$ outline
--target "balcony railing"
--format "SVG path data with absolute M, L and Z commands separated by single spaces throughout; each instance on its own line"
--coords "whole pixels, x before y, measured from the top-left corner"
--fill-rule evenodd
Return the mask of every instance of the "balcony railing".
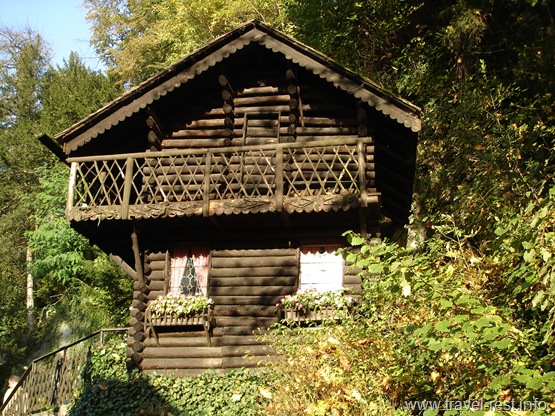
M 367 137 L 296 143 L 203 149 L 175 150 L 104 156 L 70 158 L 71 170 L 66 217 L 71 220 L 114 218 L 122 219 L 155 217 L 167 215 L 205 215 L 228 213 L 299 211 L 325 209 L 324 204 L 340 204 L 343 208 L 367 204 L 367 174 L 373 170 L 373 152 L 372 139 Z

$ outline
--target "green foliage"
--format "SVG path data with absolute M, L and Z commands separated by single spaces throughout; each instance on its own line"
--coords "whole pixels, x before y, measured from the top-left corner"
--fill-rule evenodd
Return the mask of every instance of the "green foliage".
M 265 21 L 279 28 L 283 25 L 283 7 L 281 1 L 268 2 L 264 0 L 195 0 L 186 2 L 175 0 L 160 1 L 144 0 L 137 1 L 117 0 L 86 0 L 85 5 L 88 9 L 87 19 L 92 23 L 93 31 L 92 43 L 110 71 L 123 83 L 136 84 L 158 71 L 179 60 L 216 37 L 254 18 Z
M 160 296 L 149 303 L 150 310 L 153 316 L 167 317 L 168 316 L 176 317 L 180 318 L 193 315 L 196 313 L 207 310 L 209 308 L 213 307 L 213 300 L 205 295 L 204 294 L 190 295 L 170 293 L 164 296 Z
M 68 414 L 73 416 L 84 415 L 183 415 L 248 416 L 265 415 L 264 407 L 267 401 L 261 393 L 267 376 L 263 373 L 256 373 L 244 371 L 232 371 L 220 374 L 208 372 L 198 376 L 178 378 L 173 376 L 147 375 L 136 372 L 127 373 L 125 356 L 126 344 L 121 343 L 108 346 L 102 346 L 93 351 L 83 375 L 85 381 L 84 388 L 76 397 Z
M 333 0 L 288 0 L 286 9 L 287 17 L 291 24 L 291 31 L 300 41 L 304 42 L 358 73 L 384 85 L 393 85 L 397 68 L 394 65 L 405 45 L 406 32 L 411 30 L 412 22 L 411 17 L 420 9 L 422 1 L 384 0 L 339 1 Z
M 479 253 L 468 244 L 472 237 L 457 229 L 453 220 L 436 225 L 438 236 L 428 241 L 424 252 L 414 252 L 384 243 L 362 244 L 359 237 L 351 234 L 349 238 L 360 246 L 360 250 L 349 254 L 347 258 L 371 273 L 366 279 L 364 295 L 360 312 L 373 332 L 386 338 L 392 349 L 392 356 L 382 364 L 389 372 L 387 390 L 393 403 L 401 403 L 405 400 L 472 400 L 521 401 L 537 399 L 553 403 L 554 380 L 551 306 L 553 301 L 550 279 L 542 279 L 543 285 L 523 285 L 521 261 L 533 260 L 528 245 L 533 242 L 540 255 L 536 260 L 541 264 L 537 270 L 526 267 L 528 280 L 539 282 L 538 276 L 545 274 L 544 259 L 550 260 L 553 249 L 551 241 L 543 239 L 553 228 L 529 227 L 546 216 L 546 207 L 553 213 L 553 194 L 551 190 L 549 202 L 541 201 L 527 208 L 523 217 L 505 218 L 504 224 L 519 224 L 521 232 L 509 238 L 504 227 L 498 227 L 496 245 L 505 245 L 514 238 L 520 242 L 513 245 L 513 256 L 501 257 L 502 253 L 496 250 Z M 517 300 L 521 292 L 528 301 L 524 305 Z M 523 218 L 529 221 L 528 227 L 523 227 Z
M 281 359 L 269 365 L 276 376 L 269 388 L 272 397 L 267 411 L 272 415 L 303 415 L 316 416 L 339 415 L 392 415 L 395 411 L 394 406 L 383 396 L 381 384 L 387 378 L 387 368 L 382 366 L 383 358 L 391 354 L 391 348 L 386 341 L 375 338 L 363 323 L 351 320 L 345 317 L 340 326 L 332 325 L 323 325 L 316 328 L 308 328 L 290 327 L 278 325 L 267 338 Z
M 94 112 L 99 108 L 121 94 L 121 89 L 116 85 L 115 81 L 99 72 L 87 68 L 81 58 L 76 53 L 72 53 L 62 67 L 52 68 L 46 72 L 41 100 L 42 109 L 40 116 L 43 133 L 54 135 L 69 127 L 82 118 Z
M 325 292 L 321 292 L 313 288 L 310 289 L 300 290 L 293 294 L 281 298 L 280 302 L 276 304 L 276 307 L 293 309 L 299 311 L 318 310 L 322 308 L 333 308 L 339 310 L 345 310 L 354 305 L 354 298 L 348 295 L 345 290 L 330 290 Z

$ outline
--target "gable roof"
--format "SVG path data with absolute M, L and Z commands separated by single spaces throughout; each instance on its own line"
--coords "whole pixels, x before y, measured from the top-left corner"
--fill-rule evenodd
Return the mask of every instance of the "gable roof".
M 283 54 L 286 59 L 310 71 L 340 89 L 354 96 L 414 132 L 421 130 L 420 108 L 388 92 L 371 81 L 365 79 L 342 67 L 320 53 L 305 45 L 258 21 L 254 20 L 218 38 L 138 85 L 94 113 L 65 130 L 56 136 L 56 141 L 63 144 L 65 154 L 69 154 L 111 128 L 202 73 L 252 42 L 255 42 L 274 52 Z

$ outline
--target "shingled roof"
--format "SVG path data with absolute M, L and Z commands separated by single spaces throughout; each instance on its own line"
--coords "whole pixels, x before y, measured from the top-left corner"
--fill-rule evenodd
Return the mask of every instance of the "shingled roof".
M 342 67 L 324 55 L 305 45 L 258 21 L 254 20 L 218 38 L 138 85 L 89 116 L 60 133 L 55 139 L 59 143 L 63 143 L 64 153 L 68 155 L 105 132 L 194 78 L 251 43 L 255 42 L 276 53 L 283 54 L 286 59 L 302 67 L 342 90 L 352 95 L 416 133 L 421 130 L 420 108 L 388 92 L 371 81 L 361 77 Z

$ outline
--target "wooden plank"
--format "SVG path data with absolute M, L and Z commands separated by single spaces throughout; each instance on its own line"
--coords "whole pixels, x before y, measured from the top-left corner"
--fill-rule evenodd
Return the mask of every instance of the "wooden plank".
M 233 132 L 229 129 L 186 129 L 186 130 L 173 131 L 171 137 L 174 141 L 175 139 L 192 138 L 196 137 L 199 138 L 222 137 L 228 137 Z M 161 143 L 163 144 L 173 140 L 166 139 Z
M 275 173 L 276 177 L 275 179 L 276 181 L 276 212 L 283 212 L 283 202 L 284 182 L 283 173 L 284 161 L 283 148 L 277 148 Z
M 250 316 L 269 317 L 273 317 L 277 316 L 277 310 L 275 306 L 246 305 L 215 305 L 212 313 L 216 316 Z
M 71 165 L 69 179 L 69 183 L 68 194 L 65 211 L 65 217 L 68 218 L 70 213 L 73 206 L 75 195 L 75 189 L 77 173 L 78 163 L 72 161 Z
M 271 256 L 265 257 L 229 257 L 215 256 L 213 260 L 212 268 L 228 268 L 235 267 L 239 268 L 266 267 L 281 267 L 296 266 L 296 259 L 291 256 L 285 256 L 275 257 Z
M 238 277 L 229 277 L 217 278 L 211 275 L 210 284 L 211 287 L 249 286 L 295 286 L 297 281 L 296 276 L 255 276 L 243 277 L 239 274 Z
M 155 261 L 164 261 L 165 259 L 166 252 L 165 251 L 161 251 L 159 252 L 150 252 L 146 254 L 146 261 L 149 263 L 151 263 Z
M 126 161 L 125 167 L 124 182 L 124 187 L 122 201 L 121 216 L 124 220 L 128 218 L 130 198 L 133 181 L 134 158 L 128 157 Z
M 239 317 L 232 317 L 219 316 L 215 317 L 216 326 L 229 326 L 227 327 L 236 326 L 261 327 L 268 327 L 274 324 L 278 321 L 278 317 L 247 317 L 243 316 Z
M 268 329 L 266 328 L 239 327 L 223 327 L 222 330 L 223 338 L 230 336 L 253 336 L 258 337 L 268 333 Z M 233 344 L 226 344 L 229 345 L 235 345 Z
M 175 137 L 175 136 L 171 139 L 167 139 L 162 142 L 162 148 L 166 149 L 205 148 L 216 148 L 229 146 L 232 142 L 227 136 L 223 136 L 218 134 L 213 136 L 215 137 L 209 139 L 205 138 L 206 135 L 191 136 L 187 139 Z
M 223 268 L 217 268 L 213 267 L 211 271 L 211 277 L 231 277 L 240 276 L 244 277 L 285 276 L 298 276 L 298 267 L 296 266 L 273 267 L 243 268 L 239 267 Z M 214 257 L 213 261 L 217 259 Z
M 68 163 L 77 162 L 110 161 L 127 159 L 127 157 L 149 159 L 175 157 L 185 157 L 191 155 L 201 156 L 206 154 L 206 150 L 200 149 L 192 149 L 187 151 L 183 150 L 168 150 L 157 152 L 145 152 L 124 154 L 72 157 L 66 160 Z M 295 143 L 282 144 L 280 145 L 289 148 L 295 148 L 306 147 L 310 145 L 312 141 L 316 141 L 319 147 L 338 145 L 356 144 L 361 138 L 357 136 L 343 137 L 332 137 L 325 139 L 321 137 L 317 137 L 313 140 L 309 137 L 304 138 Z M 258 151 L 275 149 L 275 145 L 264 145 L 262 146 L 246 146 L 239 148 L 234 147 L 219 149 L 217 151 L 222 153 L 253 150 Z M 373 138 L 362 138 L 363 143 L 372 143 Z
M 222 356 L 222 351 L 220 347 L 194 346 L 185 348 L 181 347 L 146 347 L 142 353 L 144 359 L 153 358 L 184 358 L 182 359 L 191 358 L 217 358 Z
M 198 369 L 181 369 L 175 368 L 177 369 L 141 369 L 146 374 L 152 374 L 168 376 L 181 377 L 179 378 L 188 377 L 192 377 L 200 375 L 208 371 L 219 373 L 223 373 L 227 370 L 219 368 L 203 369 L 204 368 Z
M 213 300 L 214 304 L 221 305 L 258 305 L 269 306 L 277 304 L 283 296 L 282 295 L 268 296 L 228 296 L 224 295 L 220 296 L 215 296 L 210 293 L 210 287 L 209 290 L 209 294 Z
M 158 331 L 158 339 L 169 338 L 167 339 L 174 338 L 178 339 L 183 337 L 184 341 L 182 342 L 193 342 L 189 340 L 196 338 L 203 337 L 206 343 L 206 338 L 204 330 L 199 330 L 195 331 L 189 330 L 183 330 L 182 328 L 174 327 L 160 327 Z M 222 337 L 223 332 L 223 327 L 216 327 L 212 329 L 212 338 Z M 186 339 L 190 341 L 186 341 Z
M 239 96 L 234 99 L 234 104 L 237 106 L 242 106 L 247 107 L 251 105 L 256 106 L 267 104 L 274 104 L 285 103 L 289 102 L 290 96 L 285 94 L 283 95 L 269 95 L 247 96 Z
M 257 96 L 261 95 L 278 94 L 286 90 L 282 87 L 276 86 L 263 86 L 259 87 L 249 87 L 243 88 L 237 91 L 237 97 L 248 96 L 257 95 Z
M 222 368 L 222 358 L 162 358 L 152 359 L 144 359 L 141 364 L 141 369 L 201 369 Z
M 156 271 L 148 271 L 146 274 L 148 280 L 153 281 L 157 281 L 159 280 L 164 281 L 165 279 L 165 275 L 164 271 L 158 270 L 154 270 Z
M 164 290 L 160 290 L 154 291 L 150 290 L 148 294 L 148 300 L 153 300 L 161 296 L 165 295 L 165 294 Z
M 148 283 L 148 288 L 152 291 L 163 291 L 165 282 L 162 280 L 153 280 Z
M 177 347 L 181 349 L 185 348 L 194 347 L 198 347 L 207 346 L 207 340 L 206 336 L 203 331 L 203 333 L 197 337 L 162 337 L 160 333 L 157 341 L 155 338 L 147 338 L 144 342 L 145 347 Z M 212 347 L 218 347 L 222 345 L 223 338 L 219 337 L 211 336 Z
M 361 278 L 357 276 L 349 275 L 344 275 L 343 279 L 343 283 L 344 285 L 355 286 L 360 286 L 361 284 Z
M 163 259 L 152 261 L 148 261 L 148 267 L 152 270 L 156 270 L 163 271 L 165 267 L 165 255 Z
M 270 296 L 285 295 L 293 293 L 296 289 L 296 286 L 244 286 L 222 287 L 210 287 L 209 292 L 210 296 Z
M 267 345 L 267 342 L 263 340 L 263 338 L 259 335 L 225 335 L 222 339 L 222 346 L 228 346 L 261 345 Z M 233 326 L 229 328 L 234 328 Z M 239 326 L 235 328 L 240 328 Z M 252 334 L 252 331 L 249 332 Z
M 210 188 L 209 190 L 210 183 L 209 179 L 211 168 L 212 153 L 208 153 L 206 156 L 205 165 L 205 171 L 204 188 L 203 192 L 204 196 L 203 201 L 202 212 L 204 217 L 208 217 L 210 214 Z
M 285 248 L 283 249 L 256 249 L 234 250 L 213 250 L 213 257 L 265 257 L 292 256 L 296 256 L 297 250 L 289 248 Z

